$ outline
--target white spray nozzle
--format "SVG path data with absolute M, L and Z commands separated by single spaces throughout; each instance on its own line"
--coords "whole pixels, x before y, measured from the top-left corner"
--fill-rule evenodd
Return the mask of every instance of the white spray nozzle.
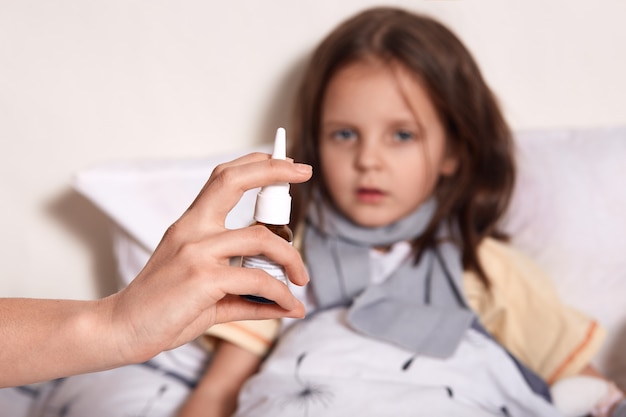
M 281 127 L 277 129 L 274 143 L 274 147 L 272 157 L 272 159 L 277 159 L 286 160 L 286 133 L 285 129 Z
M 280 183 L 262 187 L 257 196 L 254 218 L 258 221 L 263 223 L 277 225 L 285 225 L 289 223 L 291 207 L 291 197 L 289 194 L 290 183 Z M 284 128 L 278 128 L 276 133 L 272 159 L 286 160 L 286 132 Z

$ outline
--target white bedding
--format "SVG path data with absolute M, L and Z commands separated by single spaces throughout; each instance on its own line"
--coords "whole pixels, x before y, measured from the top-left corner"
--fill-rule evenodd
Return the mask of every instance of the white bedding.
M 499 346 L 471 328 L 452 357 L 445 360 L 426 357 L 414 357 L 410 351 L 365 337 L 351 330 L 344 322 L 345 309 L 339 308 L 316 314 L 294 325 L 284 334 L 279 343 L 264 363 L 261 371 L 247 382 L 241 394 L 237 417 L 271 416 L 275 417 L 322 416 L 422 416 L 443 415 L 452 417 L 523 416 L 560 416 L 552 405 L 531 391 L 511 359 Z

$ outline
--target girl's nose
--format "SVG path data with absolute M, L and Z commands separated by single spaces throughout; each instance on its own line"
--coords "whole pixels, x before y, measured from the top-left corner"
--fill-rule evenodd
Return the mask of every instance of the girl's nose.
M 376 144 L 371 141 L 364 140 L 359 143 L 356 155 L 355 162 L 357 168 L 362 169 L 375 169 L 379 168 L 382 164 L 382 157 L 381 150 Z

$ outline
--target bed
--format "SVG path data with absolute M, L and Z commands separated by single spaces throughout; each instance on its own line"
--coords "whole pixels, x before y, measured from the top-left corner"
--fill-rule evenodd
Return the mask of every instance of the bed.
M 593 363 L 597 368 L 626 389 L 626 351 L 622 347 L 626 341 L 626 309 L 622 300 L 626 295 L 626 190 L 622 182 L 626 175 L 626 126 L 606 128 L 552 129 L 516 132 L 518 177 L 513 199 L 504 224 L 513 237 L 513 244 L 532 257 L 550 274 L 559 293 L 565 301 L 595 318 L 607 329 L 608 337 Z M 264 146 L 235 153 L 191 160 L 110 162 L 93 167 L 77 174 L 74 183 L 75 188 L 111 217 L 114 223 L 114 248 L 123 285 L 133 277 L 159 241 L 163 232 L 184 210 L 193 199 L 216 164 L 252 150 L 268 150 Z M 406 398 L 408 384 L 381 373 L 374 365 L 368 371 L 347 364 L 330 367 L 326 376 L 339 379 L 324 384 L 314 377 L 322 365 L 304 352 L 294 352 L 293 344 L 267 366 L 273 366 L 288 358 L 291 369 L 284 381 L 274 379 L 276 390 L 284 383 L 286 392 L 273 403 L 273 415 L 298 415 L 286 411 L 294 407 L 303 415 L 314 415 L 322 407 L 326 407 L 323 415 L 332 416 L 332 403 L 343 397 L 363 402 L 363 415 L 381 415 L 370 404 L 398 404 L 398 398 Z M 229 214 L 226 225 L 230 228 L 244 227 L 251 222 L 256 190 L 250 190 Z M 446 392 L 435 393 L 426 390 L 421 397 L 412 388 L 411 399 L 422 403 Z M 334 311 L 320 317 L 324 324 L 341 321 L 341 311 Z M 193 349 L 192 369 L 202 367 L 202 355 Z M 460 411 L 439 410 L 446 415 L 473 415 L 460 404 Z M 294 344 L 315 342 L 306 338 L 306 332 L 296 332 L 291 339 L 304 338 Z M 265 415 L 258 407 L 241 410 L 242 415 Z M 379 401 L 362 401 L 364 392 L 375 392 Z M 336 325 L 333 337 L 351 339 Z M 252 404 L 264 396 L 258 395 L 249 401 L 244 398 L 244 404 Z M 523 410 L 524 396 L 520 393 L 518 414 Z M 393 353 L 379 354 L 390 361 Z M 307 366 L 316 370 L 313 374 L 305 373 Z M 306 401 L 297 395 L 306 392 Z M 253 395 L 251 387 L 243 395 Z M 393 415 L 403 415 L 400 407 Z M 314 320 L 306 326 L 319 326 Z M 386 406 L 384 414 L 389 416 L 390 409 Z M 337 369 L 346 372 L 338 377 Z M 282 410 L 287 414 L 277 414 L 275 410 Z M 268 381 L 257 386 L 267 387 Z

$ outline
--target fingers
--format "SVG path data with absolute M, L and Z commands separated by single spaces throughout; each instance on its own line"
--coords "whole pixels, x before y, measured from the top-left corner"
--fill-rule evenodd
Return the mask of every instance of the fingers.
M 193 267 L 187 269 L 203 280 L 201 285 L 209 291 L 199 291 L 195 294 L 209 294 L 215 308 L 215 322 L 222 322 L 247 319 L 260 319 L 286 317 L 304 317 L 304 307 L 291 293 L 286 285 L 260 269 L 232 267 L 228 266 L 228 259 L 237 256 L 247 256 L 263 254 L 284 267 L 288 278 L 296 284 L 303 285 L 308 282 L 308 275 L 298 252 L 290 244 L 261 226 L 251 227 L 235 230 L 225 230 L 224 225 L 226 215 L 237 203 L 245 191 L 267 185 L 279 183 L 300 183 L 308 180 L 312 174 L 312 169 L 309 165 L 295 164 L 291 161 L 273 160 L 268 154 L 252 153 L 220 165 L 215 169 L 191 206 L 168 230 L 155 253 L 165 253 L 164 258 L 169 259 L 168 254 L 179 254 L 177 270 L 185 270 L 185 265 Z M 275 301 L 277 305 L 264 305 L 250 302 L 237 295 L 253 294 Z M 198 280 L 192 280 L 192 286 L 198 285 Z M 158 252 L 162 245 L 167 248 Z
M 295 164 L 289 161 L 270 159 L 269 155 L 258 153 L 253 153 L 223 164 L 216 167 L 211 176 L 186 214 L 189 219 L 199 224 L 218 223 L 222 225 L 227 214 L 239 200 L 245 191 L 266 185 L 284 182 L 297 183 L 306 181 L 312 176 L 312 169 L 309 165 L 301 164 Z
M 228 295 L 257 295 L 273 301 L 277 304 L 271 309 L 261 309 L 266 314 L 272 312 L 272 318 L 288 316 L 291 317 L 302 317 L 304 310 L 300 301 L 291 293 L 286 285 L 262 270 L 253 268 L 243 268 L 231 267 L 229 273 L 218 284 L 221 291 Z M 247 312 L 253 311 L 257 311 L 261 305 L 244 299 L 238 299 L 234 300 L 226 296 L 219 301 L 218 313 L 224 315 L 219 317 L 219 321 L 224 320 L 234 320 L 231 316 L 235 314 L 241 314 L 243 306 Z M 237 313 L 228 310 L 220 312 L 226 306 L 232 307 L 237 305 Z M 247 318 L 259 318 L 257 317 L 251 317 L 247 316 Z M 254 308 L 250 309 L 251 304 Z
M 219 303 L 216 319 L 216 323 L 222 323 L 231 321 L 246 320 L 251 320 L 274 319 L 287 317 L 296 318 L 302 318 L 306 315 L 304 307 L 299 301 L 296 307 L 290 310 L 286 310 L 280 306 L 275 304 L 265 304 L 250 302 L 237 295 L 230 295 L 225 297 Z
M 198 250 L 207 250 L 219 251 L 216 256 L 223 259 L 231 258 L 237 256 L 246 256 L 265 255 L 273 261 L 283 266 L 288 277 L 294 284 L 301 285 L 306 284 L 309 280 L 308 274 L 304 265 L 300 254 L 291 244 L 274 234 L 265 227 L 258 225 L 240 229 L 225 231 L 216 236 L 212 240 L 202 244 L 207 246 Z

